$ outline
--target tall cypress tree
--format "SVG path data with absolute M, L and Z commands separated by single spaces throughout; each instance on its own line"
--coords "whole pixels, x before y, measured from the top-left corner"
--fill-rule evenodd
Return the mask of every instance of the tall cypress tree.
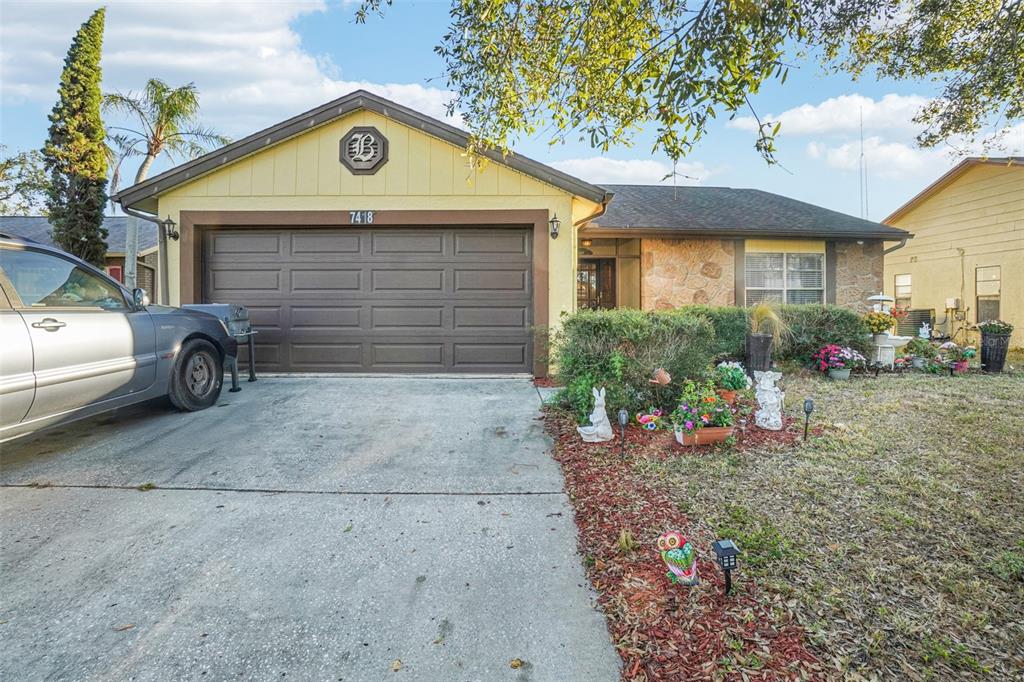
M 65 250 L 97 266 L 101 266 L 107 249 L 107 232 L 102 226 L 106 198 L 107 162 L 104 146 L 105 132 L 100 112 L 102 100 L 100 64 L 105 14 L 105 8 L 95 11 L 77 32 L 66 57 L 60 81 L 59 99 L 49 116 L 50 124 L 48 138 L 43 150 L 46 168 L 51 178 L 47 201 L 54 242 Z

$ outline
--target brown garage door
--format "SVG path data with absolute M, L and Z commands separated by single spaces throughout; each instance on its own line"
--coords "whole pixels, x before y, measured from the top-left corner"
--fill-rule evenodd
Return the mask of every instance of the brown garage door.
M 357 229 L 255 229 L 207 231 L 204 238 L 204 301 L 247 305 L 257 330 L 257 366 L 265 371 L 324 372 L 530 372 L 532 368 L 532 291 L 530 230 L 513 228 L 399 228 Z

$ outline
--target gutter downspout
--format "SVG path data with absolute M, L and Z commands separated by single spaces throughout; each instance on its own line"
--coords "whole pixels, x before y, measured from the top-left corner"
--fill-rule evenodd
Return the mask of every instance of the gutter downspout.
M 169 284 L 166 236 L 158 216 L 144 213 L 120 203 L 122 210 L 127 214 L 153 223 L 157 226 L 158 242 L 159 246 L 158 253 L 159 300 L 161 305 L 168 305 L 169 297 Z
M 904 247 L 909 239 L 904 238 L 894 246 L 883 250 L 883 256 L 887 255 L 900 249 Z

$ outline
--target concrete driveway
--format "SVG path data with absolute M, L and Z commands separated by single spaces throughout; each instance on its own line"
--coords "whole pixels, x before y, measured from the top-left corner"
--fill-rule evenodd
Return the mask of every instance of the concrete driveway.
M 538 416 L 539 394 L 526 379 L 265 378 L 236 394 L 225 392 L 216 408 L 184 415 L 159 404 L 142 405 L 0 446 L 0 638 L 4 643 L 0 679 L 104 679 L 501 680 L 613 680 L 620 665 L 581 568 L 571 510 Z

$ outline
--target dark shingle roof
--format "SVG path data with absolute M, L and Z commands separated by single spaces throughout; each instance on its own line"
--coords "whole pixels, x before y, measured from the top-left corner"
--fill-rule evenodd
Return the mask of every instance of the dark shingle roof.
M 865 237 L 901 239 L 911 236 L 905 231 L 760 190 L 722 187 L 680 187 L 641 185 L 605 185 L 614 196 L 605 213 L 589 223 L 592 228 L 605 229 L 668 232 L 687 234 L 738 236 L 841 238 L 861 238 Z
M 52 227 L 45 216 L 0 216 L 0 232 L 10 234 L 44 244 L 54 246 L 50 233 Z M 102 225 L 108 230 L 108 251 L 112 253 L 125 253 L 128 216 L 106 216 Z M 157 238 L 156 225 L 148 221 L 138 220 L 138 252 L 143 253 L 157 246 Z

